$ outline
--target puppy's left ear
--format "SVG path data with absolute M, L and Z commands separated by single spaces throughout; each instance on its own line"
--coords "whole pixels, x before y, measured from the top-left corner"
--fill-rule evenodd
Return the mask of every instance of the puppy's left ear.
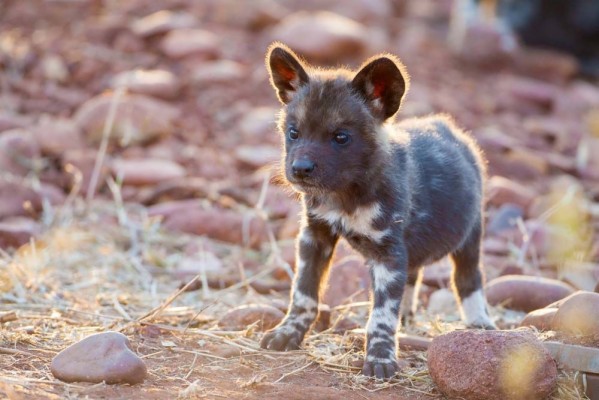
M 371 59 L 364 63 L 362 67 L 353 79 L 352 84 L 357 91 L 366 101 L 374 116 L 384 121 L 394 115 L 398 110 L 409 85 L 409 77 L 402 63 L 396 57 L 389 55 L 383 55 Z

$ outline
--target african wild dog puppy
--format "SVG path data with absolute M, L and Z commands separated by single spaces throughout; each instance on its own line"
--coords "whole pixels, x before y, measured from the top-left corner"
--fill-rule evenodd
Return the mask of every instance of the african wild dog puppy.
M 464 320 L 471 327 L 495 328 L 486 311 L 480 266 L 484 164 L 479 150 L 470 137 L 456 127 L 449 117 L 442 115 L 406 120 L 397 124 L 387 122 L 398 110 L 408 87 L 408 77 L 404 67 L 396 57 L 386 54 L 371 58 L 357 71 L 311 69 L 285 46 L 275 42 L 268 51 L 267 64 L 272 83 L 284 107 L 280 122 L 285 144 L 284 173 L 291 186 L 300 194 L 304 209 L 301 230 L 298 238 L 297 265 L 289 312 L 279 326 L 266 333 L 261 342 L 262 347 L 275 350 L 297 349 L 317 315 L 319 293 L 338 239 L 342 236 L 365 257 L 370 267 L 373 286 L 373 304 L 367 327 L 366 356 L 363 369 L 365 375 L 386 379 L 397 373 L 395 336 L 400 312 L 406 316 L 412 309 L 412 299 L 418 297 L 415 288 L 421 267 L 449 254 L 454 262 L 453 282 Z

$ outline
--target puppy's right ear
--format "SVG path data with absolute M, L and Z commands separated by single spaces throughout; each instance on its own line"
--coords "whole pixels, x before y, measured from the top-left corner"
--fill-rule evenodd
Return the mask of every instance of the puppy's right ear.
M 284 104 L 289 103 L 299 88 L 303 85 L 308 83 L 309 78 L 299 58 L 286 46 L 279 43 L 274 43 L 268 50 L 266 58 L 267 68 L 270 75 L 270 80 L 277 93 L 279 100 Z

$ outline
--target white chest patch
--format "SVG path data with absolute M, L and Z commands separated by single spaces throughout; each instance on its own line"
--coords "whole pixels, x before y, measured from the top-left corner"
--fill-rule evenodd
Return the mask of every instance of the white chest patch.
M 335 229 L 339 229 L 341 234 L 354 233 L 369 237 L 373 241 L 378 242 L 384 237 L 390 233 L 390 229 L 386 229 L 381 231 L 373 228 L 373 221 L 381 216 L 382 212 L 381 207 L 379 203 L 375 203 L 369 206 L 358 207 L 351 215 L 339 210 L 327 208 L 326 206 L 318 206 L 313 212 L 318 218 L 324 220 Z

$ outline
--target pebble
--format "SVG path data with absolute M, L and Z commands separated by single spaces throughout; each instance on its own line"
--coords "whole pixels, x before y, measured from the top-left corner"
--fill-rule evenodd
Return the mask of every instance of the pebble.
M 139 36 L 145 37 L 168 32 L 174 29 L 178 29 L 191 28 L 197 24 L 196 18 L 191 14 L 183 12 L 174 12 L 167 10 L 162 10 L 133 21 L 130 25 L 130 29 Z
M 134 93 L 136 93 L 170 99 L 174 97 L 179 93 L 180 83 L 176 76 L 170 71 L 163 69 L 154 69 L 150 70 L 138 69 L 121 72 L 114 76 L 111 81 L 111 86 L 114 88 L 123 87 Z
M 74 115 L 74 120 L 84 133 L 85 137 L 92 143 L 99 143 L 102 137 L 107 119 L 112 103 L 116 101 L 116 111 L 114 123 L 110 135 L 111 141 L 123 146 L 144 143 L 161 135 L 166 135 L 173 132 L 181 113 L 180 109 L 168 103 L 146 96 L 135 94 L 125 94 L 116 100 L 114 92 L 91 98 L 81 105 Z
M 25 217 L 11 217 L 0 221 L 0 248 L 4 249 L 11 248 L 17 248 L 29 242 L 31 238 L 40 232 L 40 225 L 33 219 Z
M 281 310 L 269 305 L 243 305 L 228 311 L 220 318 L 218 323 L 221 328 L 229 330 L 244 330 L 250 325 L 256 323 L 257 330 L 265 331 L 273 328 L 281 322 L 285 315 Z
M 111 165 L 112 172 L 114 176 L 122 178 L 123 184 L 136 186 L 153 185 L 163 181 L 171 180 L 183 177 L 187 174 L 185 170 L 181 165 L 169 160 L 159 159 L 147 159 L 118 159 L 113 161 Z
M 168 57 L 175 58 L 180 58 L 192 55 L 197 56 L 201 56 L 209 58 L 214 57 L 219 53 L 219 41 L 218 36 L 209 31 L 201 29 L 177 29 L 169 32 L 162 41 L 160 45 L 162 50 Z
M 137 356 L 131 349 L 130 343 L 126 336 L 117 332 L 105 332 L 89 336 L 63 350 L 53 358 L 50 368 L 52 373 L 56 378 L 66 382 L 86 382 L 97 383 L 104 382 L 110 384 L 120 384 L 124 383 L 135 384 L 143 382 L 147 375 L 147 369 L 142 359 Z
M 507 275 L 488 281 L 485 287 L 486 296 L 490 305 L 500 305 L 511 309 L 528 312 L 542 308 L 573 293 L 574 289 L 565 283 L 552 279 L 542 277 L 538 277 L 515 275 Z
M 487 190 L 488 204 L 498 207 L 506 203 L 511 203 L 527 209 L 531 202 L 535 199 L 536 193 L 528 187 L 513 180 L 500 176 L 492 176 L 487 183 Z

